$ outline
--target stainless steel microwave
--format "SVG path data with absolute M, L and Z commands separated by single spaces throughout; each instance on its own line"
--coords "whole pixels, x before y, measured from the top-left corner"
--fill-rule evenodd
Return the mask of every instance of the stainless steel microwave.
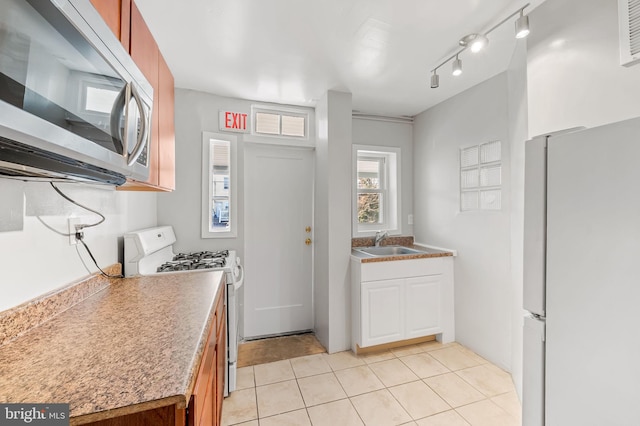
M 120 185 L 128 178 L 144 181 L 149 175 L 150 121 L 153 99 L 153 89 L 121 44 L 88 0 L 3 0 L 0 15 L 0 175 L 17 178 L 69 179 Z

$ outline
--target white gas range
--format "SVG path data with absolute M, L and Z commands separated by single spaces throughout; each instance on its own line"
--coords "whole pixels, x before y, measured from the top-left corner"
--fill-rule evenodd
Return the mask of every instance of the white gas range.
M 227 353 L 228 365 L 225 383 L 225 396 L 236 389 L 236 377 L 238 346 L 238 303 L 237 292 L 243 284 L 243 269 L 239 258 L 234 250 L 206 251 L 174 254 L 173 245 L 176 241 L 175 233 L 171 226 L 161 226 L 128 233 L 124 235 L 124 275 L 127 277 L 139 275 L 157 275 L 161 274 L 219 270 L 224 270 L 227 284 L 226 293 L 227 317 Z

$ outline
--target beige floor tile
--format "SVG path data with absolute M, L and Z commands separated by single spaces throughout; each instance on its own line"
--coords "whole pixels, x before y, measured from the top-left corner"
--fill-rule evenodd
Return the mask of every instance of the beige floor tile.
M 383 383 L 387 387 L 395 386 L 401 384 L 419 380 L 419 378 L 403 363 L 399 359 L 395 358 L 394 359 L 371 364 L 369 366 L 376 375 Z
M 255 387 L 255 382 L 253 365 L 249 367 L 243 367 L 237 369 L 236 384 L 236 389 L 239 390 Z
M 521 419 L 522 410 L 521 403 L 516 392 L 512 391 L 505 394 L 496 396 L 490 399 L 495 403 L 503 409 L 509 414 L 517 419 Z
M 265 418 L 260 418 L 260 426 L 311 426 L 310 420 L 306 410 L 303 409 Z
M 368 366 L 361 366 L 348 369 L 336 371 L 335 374 L 348 396 L 352 396 L 385 388 L 383 384 Z
M 395 399 L 387 389 L 380 390 L 350 398 L 356 410 L 364 422 L 368 426 L 377 426 L 375 425 L 385 426 L 400 425 L 412 421 L 409 415 Z
M 477 389 L 481 391 L 485 396 L 490 397 L 510 392 L 514 389 L 512 380 L 510 374 L 498 368 L 487 364 L 456 371 L 457 374 Z
M 313 426 L 362 426 L 364 425 L 358 414 L 349 399 L 346 399 L 307 408 L 308 412 L 312 422 Z
M 267 417 L 299 409 L 304 408 L 304 403 L 300 392 L 296 380 L 292 380 L 258 387 L 257 386 L 256 391 L 258 410 L 259 418 Z
M 451 409 L 451 407 L 430 388 L 423 381 L 417 381 L 389 388 L 389 390 L 402 406 L 411 416 L 414 419 L 418 419 Z
M 384 351 L 363 355 L 357 356 L 365 362 L 365 363 L 370 364 L 387 360 L 397 358 L 389 349 Z
M 257 365 L 254 366 L 254 373 L 256 386 L 259 386 L 295 379 L 295 376 L 289 360 L 283 360 L 274 362 Z
M 332 372 L 331 368 L 326 360 L 327 354 L 315 354 L 291 359 L 290 361 L 295 375 L 297 378 Z
M 491 401 L 489 400 L 483 400 L 456 409 L 456 411 L 470 423 L 474 426 L 520 426 L 519 420 L 510 415 L 504 410 Z
M 454 410 L 444 412 L 422 419 L 418 420 L 417 423 L 420 426 L 470 426 L 468 422 Z
M 346 398 L 347 396 L 344 391 L 333 372 L 324 374 L 306 377 L 298 379 L 298 384 L 302 394 L 304 402 L 307 407 L 326 403 Z
M 430 351 L 429 354 L 441 363 L 451 370 L 458 370 L 477 366 L 483 364 L 485 361 L 473 353 L 468 353 L 462 350 L 458 347 L 453 346 L 442 349 Z
M 391 351 L 396 357 L 400 357 L 419 353 L 424 351 L 420 346 L 416 345 L 409 345 L 411 346 L 406 346 L 393 349 L 391 349 Z
M 456 345 L 459 349 L 461 351 L 470 357 L 476 360 L 476 361 L 481 364 L 485 364 L 489 362 L 471 350 L 461 345 L 457 344 Z
M 233 426 L 259 426 L 259 421 L 257 420 L 252 420 L 252 421 L 240 423 Z
M 415 345 L 419 348 L 424 352 L 432 351 L 433 350 L 442 349 L 451 346 L 451 343 L 445 344 L 441 344 L 443 343 L 433 340 L 435 341 L 431 341 Z
M 447 374 L 436 376 L 429 378 L 423 379 L 427 385 L 428 385 L 441 397 L 450 405 L 455 408 L 467 404 L 485 399 L 485 396 L 454 373 L 447 373 Z
M 425 378 L 447 373 L 451 371 L 427 353 L 420 353 L 418 354 L 401 357 L 400 360 L 406 365 L 420 378 Z
M 326 360 L 334 371 L 336 371 L 354 367 L 357 366 L 363 365 L 366 363 L 350 351 L 345 351 L 328 355 Z
M 228 397 L 223 400 L 222 413 L 222 425 L 233 425 L 252 420 L 258 419 L 256 400 L 256 393 L 254 388 L 249 388 L 251 389 L 238 390 L 231 393 Z

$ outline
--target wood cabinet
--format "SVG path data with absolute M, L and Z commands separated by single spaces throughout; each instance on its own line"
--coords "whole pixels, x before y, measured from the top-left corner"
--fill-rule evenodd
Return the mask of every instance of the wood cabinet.
M 95 422 L 89 424 L 93 426 L 216 426 L 221 425 L 222 403 L 224 396 L 225 371 L 227 363 L 226 352 L 226 318 L 225 295 L 226 285 L 223 277 L 215 300 L 213 317 L 200 363 L 192 394 L 186 409 L 171 405 L 125 415 Z
M 436 335 L 439 340 L 446 342 L 454 340 L 453 281 L 453 257 L 448 257 L 430 258 L 364 263 L 352 258 L 352 310 L 353 322 L 352 327 L 353 341 L 352 347 L 355 353 L 358 349 Z
M 130 37 L 130 16 L 131 0 L 91 0 L 92 4 L 100 14 L 110 28 L 120 41 L 127 51 L 129 51 Z
M 151 124 L 150 144 L 148 156 L 150 167 L 149 178 L 144 182 L 130 180 L 119 190 L 170 191 L 175 189 L 175 165 L 174 78 L 162 55 L 152 34 L 135 2 L 131 0 L 91 0 L 93 4 L 113 31 L 119 38 L 154 90 Z
M 226 363 L 226 312 L 224 304 L 224 291 L 221 291 L 216 303 L 215 315 L 205 349 L 191 400 L 189 406 L 189 425 L 202 426 L 211 426 L 221 424 L 221 411 L 224 394 L 224 386 Z

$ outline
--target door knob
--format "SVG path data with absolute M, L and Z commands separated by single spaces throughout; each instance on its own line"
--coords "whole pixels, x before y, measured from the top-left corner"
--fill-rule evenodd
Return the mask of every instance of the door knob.
M 312 242 L 310 238 L 306 238 L 305 243 L 307 245 L 311 245 L 311 241 Z

